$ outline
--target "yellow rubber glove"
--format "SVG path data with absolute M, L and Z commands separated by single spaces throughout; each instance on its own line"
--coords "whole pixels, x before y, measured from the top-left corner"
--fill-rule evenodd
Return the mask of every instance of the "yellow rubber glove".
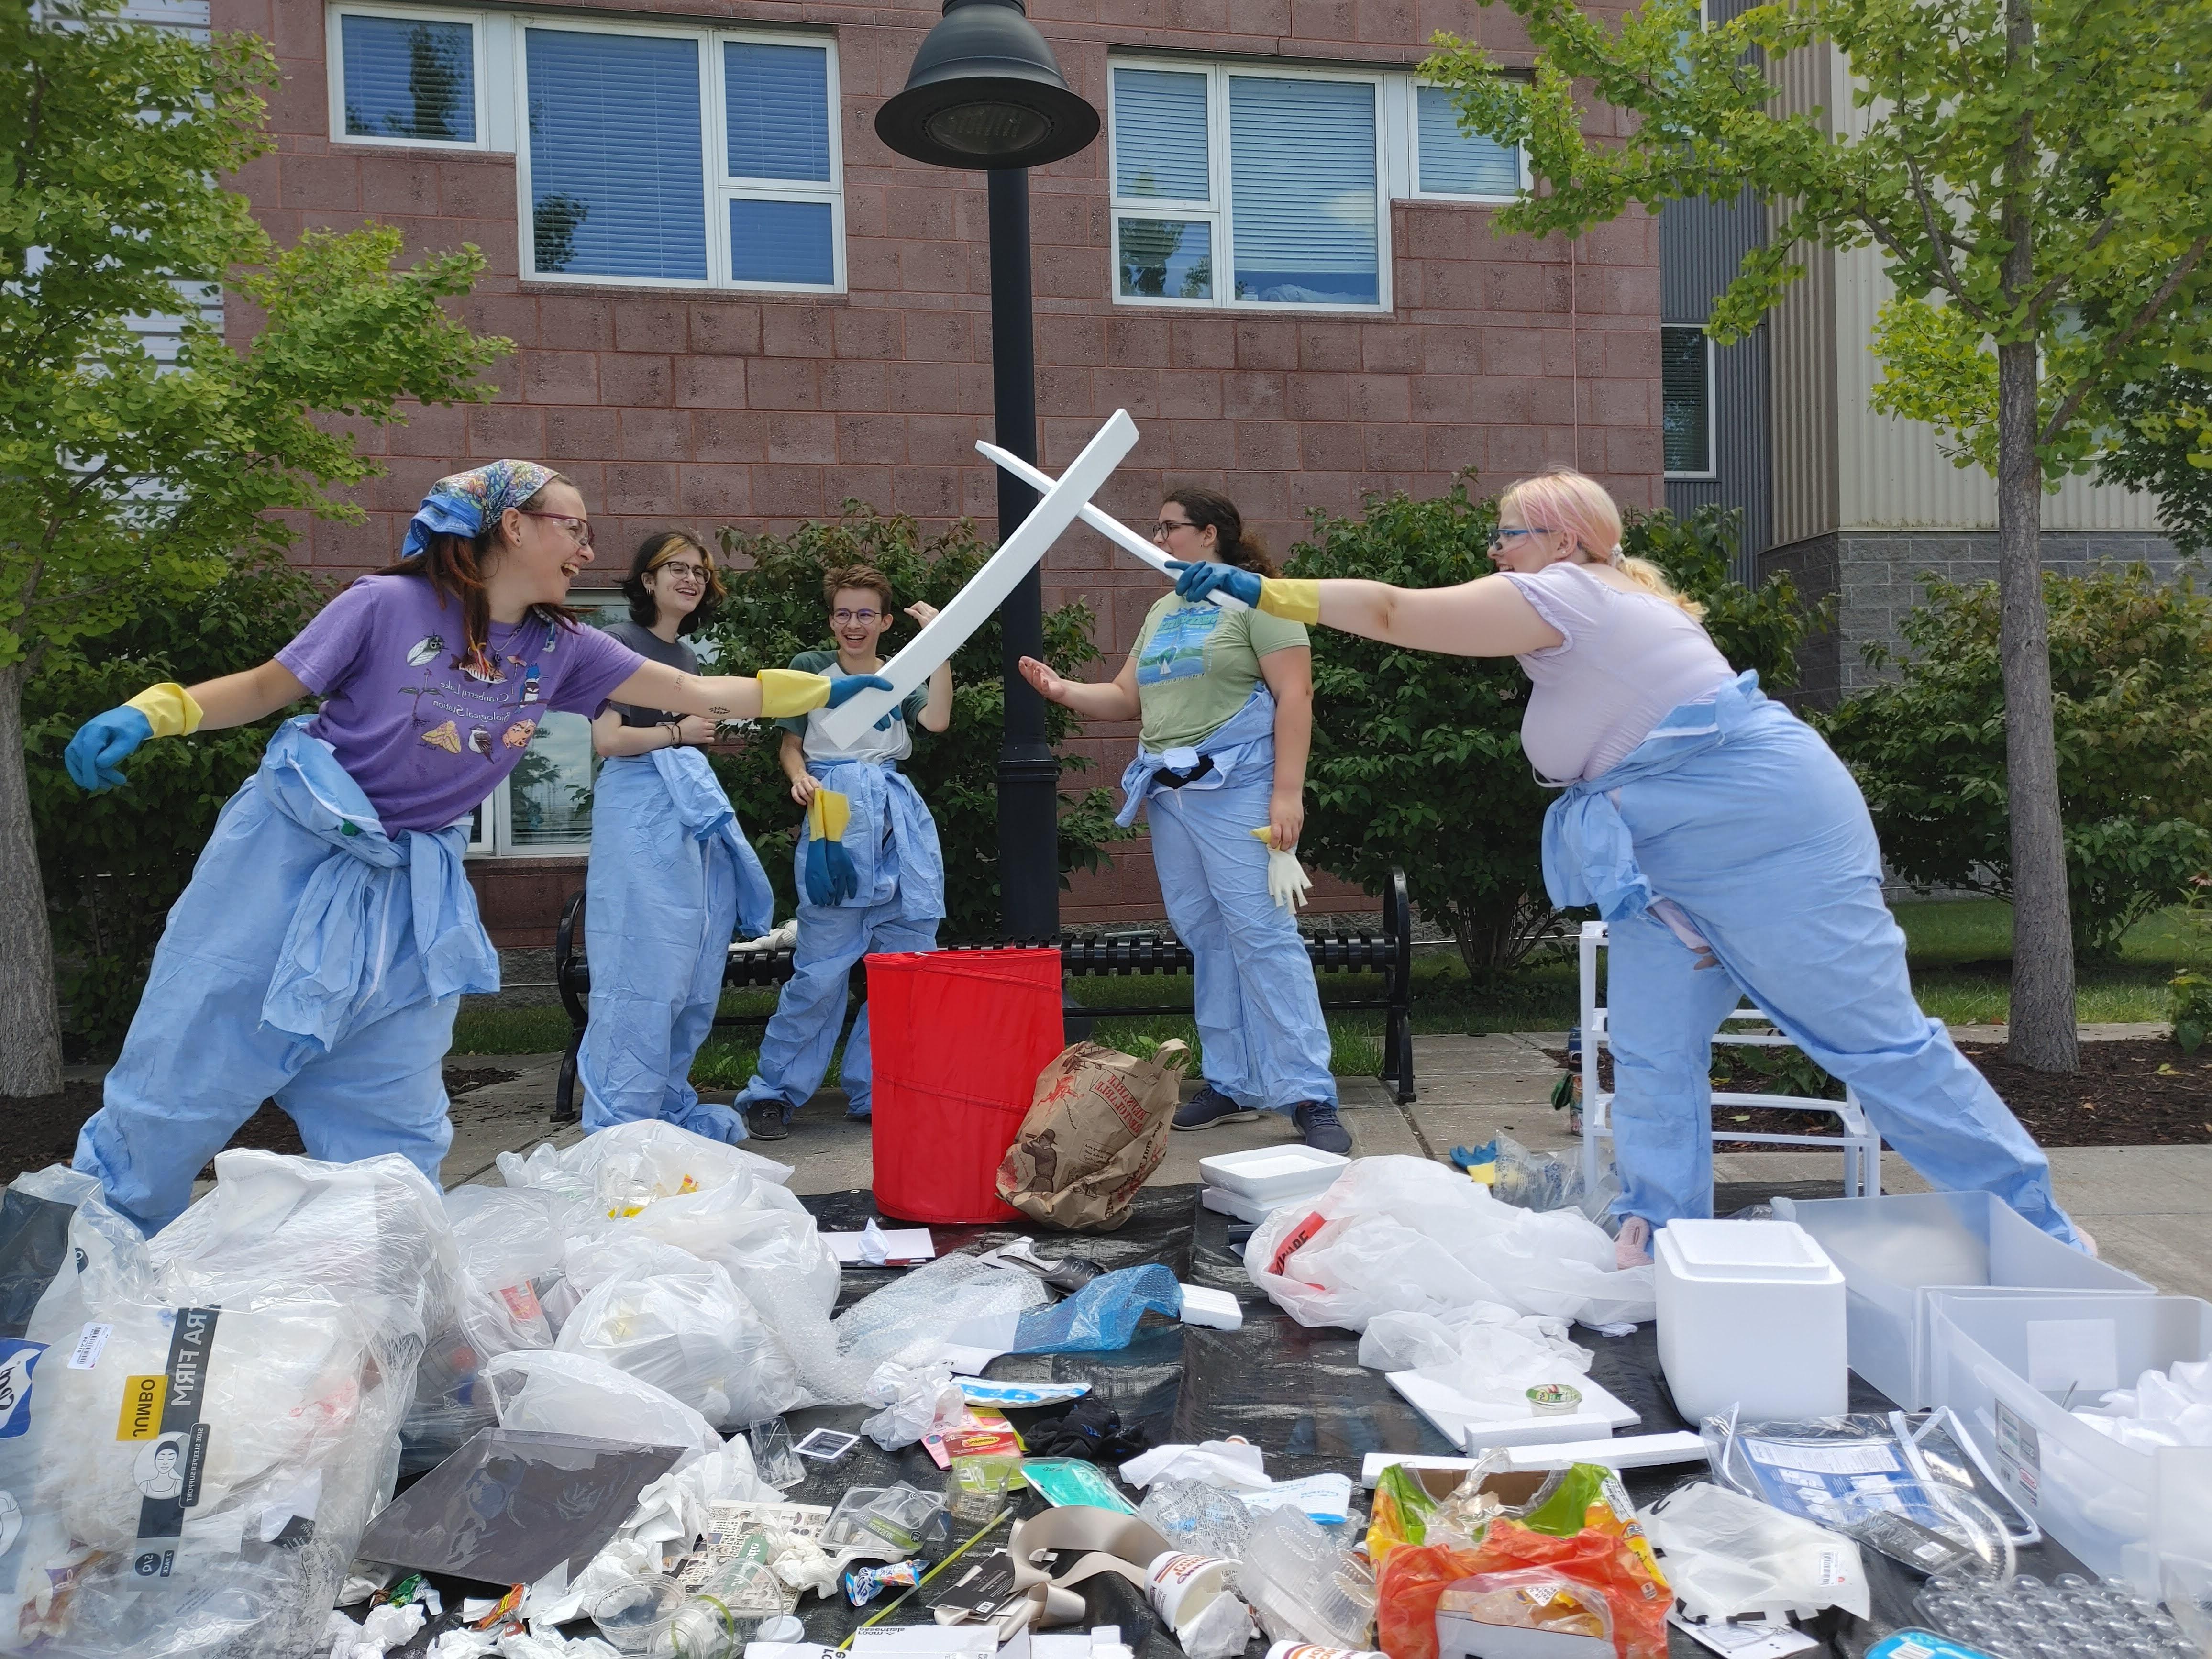
M 763 717 L 779 718 L 802 714 L 826 705 L 832 684 L 827 676 L 786 669 L 763 669 L 757 677 L 761 687 Z
M 1297 859 L 1294 851 L 1279 849 L 1272 847 L 1272 826 L 1261 826 L 1249 831 L 1253 837 L 1268 845 L 1267 884 L 1272 900 L 1294 915 L 1305 903 L 1311 882 Z
M 176 683 L 161 683 L 149 686 L 126 702 L 125 706 L 137 709 L 147 718 L 153 736 L 158 738 L 193 734 L 204 718 L 203 709 L 185 687 Z
M 807 805 L 808 837 L 803 883 L 808 902 L 818 907 L 841 906 L 857 892 L 857 872 L 842 842 L 851 817 L 849 799 L 844 793 L 817 787 Z
M 1258 608 L 1269 614 L 1305 624 L 1317 624 L 1320 620 L 1319 580 L 1311 579 L 1264 578 Z

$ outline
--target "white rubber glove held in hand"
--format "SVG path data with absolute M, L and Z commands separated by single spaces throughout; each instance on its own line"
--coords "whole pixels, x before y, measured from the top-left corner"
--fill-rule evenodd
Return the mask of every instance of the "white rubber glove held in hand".
M 1269 845 L 1267 878 L 1272 901 L 1294 915 L 1305 903 L 1312 882 L 1298 862 L 1294 851 L 1277 849 Z M 1266 842 L 1271 841 L 1273 829 L 1264 825 L 1251 831 L 1254 837 Z

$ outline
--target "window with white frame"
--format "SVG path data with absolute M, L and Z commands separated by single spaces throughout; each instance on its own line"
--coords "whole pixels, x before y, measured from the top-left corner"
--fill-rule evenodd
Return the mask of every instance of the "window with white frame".
M 476 14 L 400 8 L 332 6 L 328 15 L 328 54 L 335 137 L 351 143 L 482 149 L 486 125 L 481 21 Z
M 1668 477 L 1708 477 L 1715 475 L 1712 383 L 1712 343 L 1702 325 L 1668 325 L 1662 327 L 1662 447 L 1664 471 Z
M 1413 149 L 1411 168 L 1414 195 L 1419 198 L 1501 202 L 1516 198 L 1527 185 L 1523 155 L 1519 147 L 1461 131 L 1457 109 L 1447 88 L 1428 84 L 1415 84 L 1412 101 Z
M 527 275 L 541 278 L 831 290 L 842 287 L 842 202 L 833 51 L 829 42 L 532 18 L 520 27 L 523 142 L 517 153 L 527 222 L 522 241 Z
M 1115 63 L 1110 89 L 1115 297 L 1123 302 L 1377 309 L 1388 307 L 1382 135 L 1382 76 L 1166 63 Z
M 516 154 L 523 275 L 538 280 L 827 292 L 842 290 L 845 276 L 836 48 L 826 37 L 501 10 L 473 12 L 362 2 L 329 8 L 331 134 L 337 142 L 489 149 Z

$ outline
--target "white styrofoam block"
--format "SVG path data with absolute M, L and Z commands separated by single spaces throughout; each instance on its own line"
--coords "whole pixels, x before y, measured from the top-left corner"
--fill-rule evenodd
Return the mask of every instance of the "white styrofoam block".
M 1682 1219 L 1659 1231 L 1653 1246 L 1659 1359 L 1678 1411 L 1689 1422 L 1739 1409 L 1745 1421 L 1792 1421 L 1840 1414 L 1848 1407 L 1846 1290 L 1844 1276 L 1810 1234 L 1795 1222 Z
M 1179 1284 L 1182 1297 L 1181 1320 L 1185 1323 L 1226 1330 L 1240 1329 L 1243 1323 L 1242 1306 L 1234 1294 L 1222 1290 Z

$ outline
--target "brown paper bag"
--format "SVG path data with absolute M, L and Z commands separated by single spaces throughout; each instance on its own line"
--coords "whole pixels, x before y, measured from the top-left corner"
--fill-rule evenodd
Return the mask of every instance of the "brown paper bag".
M 1038 1221 L 1073 1231 L 1111 1232 L 1127 1223 L 1134 1196 L 1162 1161 L 1182 1076 L 1192 1058 L 1187 1043 L 1171 1039 L 1148 1061 L 1090 1042 L 1071 1045 L 1046 1066 L 1038 1078 L 1032 1105 L 996 1174 L 1000 1198 Z

